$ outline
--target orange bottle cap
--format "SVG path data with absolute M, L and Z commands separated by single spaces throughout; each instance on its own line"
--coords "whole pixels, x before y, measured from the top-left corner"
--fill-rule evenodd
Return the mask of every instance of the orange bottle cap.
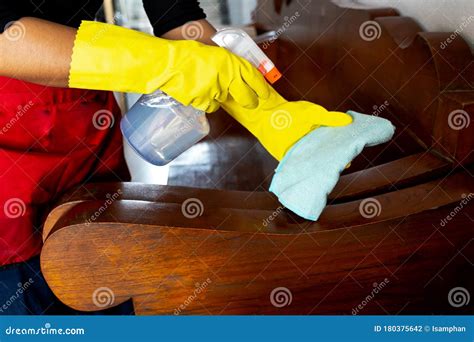
M 276 67 L 275 67 L 265 74 L 265 78 L 272 84 L 274 83 L 281 78 L 282 74 L 280 73 Z

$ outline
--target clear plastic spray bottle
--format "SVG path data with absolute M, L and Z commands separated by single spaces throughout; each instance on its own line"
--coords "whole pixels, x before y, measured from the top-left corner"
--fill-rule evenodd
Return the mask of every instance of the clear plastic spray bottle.
M 209 124 L 206 117 L 206 113 L 189 106 L 185 106 L 164 93 L 158 90 L 151 94 L 142 95 L 121 120 L 121 129 L 126 141 L 142 158 L 151 163 L 159 166 L 166 165 L 203 138 L 209 133 Z M 246 59 L 262 73 L 270 83 L 274 83 L 281 75 L 272 62 L 245 31 L 240 29 L 228 28 L 217 32 L 212 38 L 215 43 Z

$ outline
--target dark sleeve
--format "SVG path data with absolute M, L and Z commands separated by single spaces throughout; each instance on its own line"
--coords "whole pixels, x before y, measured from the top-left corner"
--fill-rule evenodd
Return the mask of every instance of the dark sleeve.
M 165 33 L 190 21 L 198 20 L 206 18 L 206 16 L 199 4 L 199 1 L 195 0 L 143 0 L 144 7 L 148 17 L 153 27 L 155 36 L 160 36 Z
M 3 33 L 6 27 L 10 22 L 15 21 L 21 18 L 22 16 L 18 11 L 14 1 L 10 1 L 0 0 L 0 33 Z

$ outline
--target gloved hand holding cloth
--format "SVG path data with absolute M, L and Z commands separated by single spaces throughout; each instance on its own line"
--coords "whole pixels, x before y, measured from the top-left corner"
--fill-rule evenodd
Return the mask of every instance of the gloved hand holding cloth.
M 337 183 L 341 173 L 366 146 L 374 146 L 390 140 L 394 133 L 394 126 L 386 119 L 354 112 L 345 113 L 328 111 L 319 105 L 304 101 L 291 102 L 287 101 L 271 88 L 268 98 L 260 100 L 257 109 L 246 109 L 231 99 L 222 104 L 224 109 L 258 138 L 262 144 L 280 163 L 275 171 L 269 190 L 275 194 L 283 205 L 305 219 L 316 221 L 326 206 L 327 198 Z
M 270 86 L 269 97 L 260 99 L 258 107 L 254 109 L 249 109 L 245 108 L 235 101 L 230 99 L 222 104 L 223 108 L 240 123 L 244 126 L 254 135 L 255 135 L 268 152 L 275 158 L 280 161 L 291 147 L 305 135 L 321 126 L 344 126 L 352 123 L 352 116 L 339 112 L 331 112 L 316 104 L 305 101 L 287 101 Z

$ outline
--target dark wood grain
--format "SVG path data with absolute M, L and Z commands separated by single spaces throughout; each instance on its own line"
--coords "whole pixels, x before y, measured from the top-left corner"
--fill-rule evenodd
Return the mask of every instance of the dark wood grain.
M 353 307 L 370 293 L 373 284 L 388 278 L 391 284 L 377 299 L 381 307 L 373 303 L 364 309 L 363 313 L 401 312 L 448 313 L 455 310 L 439 298 L 439 290 L 427 296 L 425 287 L 441 286 L 446 295 L 449 287 L 434 276 L 454 257 L 447 270 L 456 282 L 469 285 L 469 259 L 474 256 L 472 241 L 472 221 L 474 206 L 470 204 L 445 227 L 438 223 L 455 209 L 450 205 L 434 211 L 418 209 L 418 214 L 389 219 L 386 214 L 397 210 L 398 204 L 394 201 L 381 201 L 383 219 L 368 220 L 356 219 L 354 213 L 333 224 L 325 221 L 305 229 L 294 223 L 279 218 L 269 227 L 263 227 L 262 223 L 267 213 L 220 208 L 215 214 L 196 220 L 168 220 L 181 209 L 173 204 L 120 203 L 110 209 L 121 216 L 116 220 L 111 220 L 109 215 L 101 215 L 99 220 L 90 224 L 78 224 L 80 218 L 66 220 L 71 224 L 53 232 L 47 240 L 42 253 L 42 268 L 48 283 L 65 303 L 79 310 L 97 310 L 90 296 L 96 288 L 106 286 L 115 293 L 114 305 L 133 297 L 136 313 L 141 314 L 162 313 L 171 314 L 193 293 L 196 283 L 204 283 L 208 277 L 211 282 L 202 296 L 182 310 L 183 314 L 195 313 L 234 314 L 257 313 L 350 313 Z M 272 306 L 269 297 L 271 290 L 279 285 L 292 289 L 293 304 L 282 309 Z M 154 213 L 155 222 L 124 223 L 144 213 Z M 98 209 L 97 203 L 84 202 L 81 213 Z M 438 206 L 439 192 L 423 204 Z M 462 197 L 453 196 L 451 185 L 444 190 L 457 201 Z M 204 221 L 222 222 L 216 226 L 208 226 Z M 414 190 L 412 195 L 418 202 L 421 194 Z M 468 189 L 462 188 L 457 191 L 474 190 L 472 183 Z M 456 255 L 460 249 L 464 257 Z
M 462 200 L 462 196 L 474 191 L 474 180 L 468 171 L 464 171 L 450 175 L 443 179 L 424 183 L 411 187 L 396 191 L 384 193 L 369 199 L 378 203 L 380 212 L 372 218 L 367 218 L 362 215 L 360 209 L 366 198 L 327 206 L 317 222 L 306 221 L 286 210 L 279 210 L 275 218 L 265 224 L 265 219 L 269 218 L 279 207 L 270 206 L 266 208 L 244 206 L 241 199 L 246 196 L 251 198 L 252 193 L 238 192 L 227 192 L 226 204 L 218 205 L 213 191 L 195 189 L 194 198 L 202 204 L 201 215 L 190 220 L 181 210 L 184 202 L 173 203 L 165 202 L 152 202 L 140 200 L 118 200 L 107 205 L 105 200 L 90 200 L 79 203 L 72 207 L 65 213 L 60 214 L 48 234 L 50 235 L 68 225 L 83 224 L 103 207 L 108 206 L 93 222 L 105 222 L 139 223 L 150 225 L 164 225 L 174 227 L 207 229 L 216 230 L 234 230 L 254 232 L 289 234 L 334 229 L 355 225 L 379 222 L 395 218 L 402 217 L 449 204 Z
M 432 179 L 448 173 L 451 168 L 447 162 L 436 156 L 428 152 L 424 152 L 415 154 L 387 163 L 370 168 L 350 173 L 341 177 L 339 181 L 329 197 L 330 201 L 338 200 L 338 201 L 350 199 L 356 197 L 368 196 L 385 191 L 393 191 L 398 190 L 409 184 L 418 183 Z
M 95 220 L 87 222 L 104 205 L 104 201 L 85 201 L 77 205 L 59 219 L 46 240 L 41 259 L 44 276 L 57 295 L 68 305 L 81 310 L 97 310 L 91 296 L 95 289 L 106 286 L 112 290 L 116 299 L 111 306 L 133 297 L 136 314 L 164 313 L 170 314 L 194 292 L 195 284 L 211 279 L 207 292 L 196 302 L 182 309 L 180 313 L 222 313 L 227 314 L 268 313 L 350 313 L 356 302 L 363 300 L 372 283 L 389 279 L 395 287 L 376 300 L 388 311 L 449 313 L 454 309 L 437 298 L 439 291 L 426 298 L 425 286 L 441 285 L 435 275 L 461 250 L 463 254 L 447 270 L 457 282 L 469 284 L 470 277 L 464 271 L 473 267 L 468 262 L 474 255 L 472 230 L 474 207 L 469 201 L 448 225 L 441 220 L 453 213 L 467 195 L 474 192 L 474 179 L 465 171 L 448 176 L 443 182 L 434 181 L 371 198 L 379 205 L 379 213 L 373 217 L 364 217 L 360 209 L 364 200 L 328 206 L 318 223 L 298 222 L 289 213 L 281 212 L 269 221 L 274 211 L 266 210 L 223 208 L 206 208 L 206 197 L 199 197 L 204 205 L 202 215 L 191 219 L 183 215 L 180 204 L 139 201 L 115 201 Z M 281 311 L 269 302 L 269 291 L 280 285 L 293 290 L 294 303 Z M 380 308 L 373 305 L 364 309 L 364 313 L 381 313 Z M 408 290 L 402 291 L 399 287 L 411 283 L 417 283 Z M 74 279 L 74 274 L 83 276 Z
M 235 191 L 211 189 L 202 189 L 191 187 L 168 186 L 133 183 L 91 183 L 66 193 L 58 202 L 55 208 L 51 211 L 43 229 L 43 235 L 44 239 L 49 235 L 50 231 L 58 219 L 75 206 L 85 201 L 106 200 L 114 194 L 118 195 L 117 199 L 163 203 L 171 203 L 182 204 L 187 198 L 206 198 L 205 206 L 209 209 L 223 208 L 274 210 L 280 207 L 278 200 L 273 194 L 266 191 Z M 364 170 L 355 172 L 342 176 L 339 182 L 329 197 L 329 203 L 335 203 L 365 196 L 379 194 L 384 191 L 397 190 L 409 184 L 431 179 L 436 175 L 448 174 L 450 167 L 446 162 L 428 153 L 420 153 L 389 163 L 380 165 Z

